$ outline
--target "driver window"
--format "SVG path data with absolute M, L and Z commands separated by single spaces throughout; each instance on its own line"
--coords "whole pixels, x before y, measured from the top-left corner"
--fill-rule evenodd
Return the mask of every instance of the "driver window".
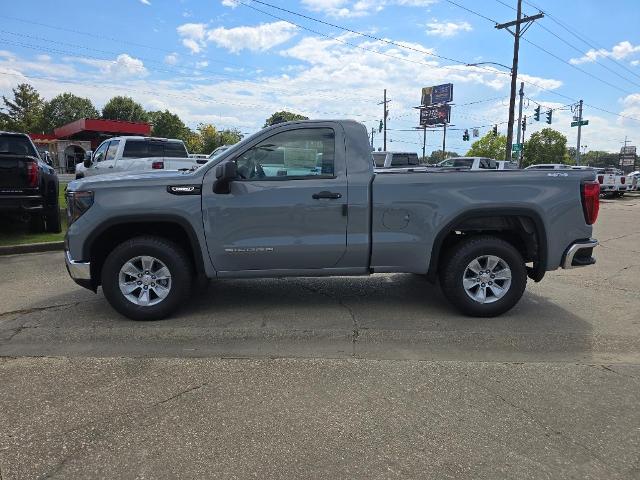
M 94 154 L 93 161 L 96 162 L 100 162 L 104 160 L 105 154 L 106 151 L 109 144 L 109 142 L 104 142 L 106 143 L 101 144 Z
M 334 176 L 335 144 L 335 136 L 333 130 L 329 128 L 308 128 L 283 132 L 275 135 L 259 143 L 236 159 L 239 178 L 252 180 L 301 179 L 323 176 Z

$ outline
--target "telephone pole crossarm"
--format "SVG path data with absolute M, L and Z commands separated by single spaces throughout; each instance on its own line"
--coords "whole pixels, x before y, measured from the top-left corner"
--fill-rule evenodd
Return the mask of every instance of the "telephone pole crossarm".
M 508 27 L 514 26 L 520 23 L 528 23 L 544 17 L 544 13 L 540 13 L 535 15 L 523 17 L 522 19 L 504 23 L 495 25 L 495 29 L 508 29 Z M 525 31 L 527 27 L 528 29 L 528 24 L 525 28 Z M 513 34 L 515 33 L 508 30 Z M 520 33 L 523 34 L 524 30 Z

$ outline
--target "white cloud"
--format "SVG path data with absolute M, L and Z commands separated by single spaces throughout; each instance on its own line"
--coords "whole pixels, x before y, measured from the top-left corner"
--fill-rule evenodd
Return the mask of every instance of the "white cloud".
M 623 59 L 636 53 L 640 52 L 640 45 L 634 45 L 628 41 L 624 40 L 613 46 L 612 50 L 600 49 L 591 49 L 586 52 L 584 56 L 577 58 L 573 58 L 568 61 L 573 64 L 591 63 L 596 61 L 600 58 L 607 57 L 611 57 L 617 60 Z
M 208 67 L 209 63 L 208 61 L 199 61 L 197 62 L 196 63 L 196 68 L 200 69 Z
M 148 0 L 139 0 L 140 2 L 141 3 L 145 5 L 151 5 L 151 2 Z
M 640 60 L 634 60 L 630 62 L 631 66 L 636 66 L 640 65 Z
M 236 8 L 239 5 L 237 1 L 235 0 L 222 0 L 222 5 L 228 7 L 232 8 Z
M 359 17 L 379 12 L 388 6 L 426 7 L 436 2 L 438 0 L 303 0 L 302 3 L 307 9 L 316 12 L 320 12 L 328 16 L 341 17 Z M 234 0 L 224 0 L 228 2 Z
M 456 23 L 457 22 L 441 22 L 434 20 L 435 21 L 426 24 L 427 29 L 426 31 L 427 35 L 437 36 L 444 37 L 451 37 L 456 35 L 461 32 L 470 31 L 472 30 L 472 26 L 468 22 L 464 21 Z
M 147 76 L 148 72 L 142 61 L 127 54 L 120 54 L 113 60 L 101 60 L 79 57 L 65 57 L 64 60 L 68 62 L 80 63 L 91 66 L 99 70 L 100 74 L 107 75 L 110 79 L 141 78 Z
M 176 65 L 178 62 L 178 54 L 174 52 L 169 54 L 164 57 L 164 62 L 169 65 Z
M 230 28 L 219 27 L 208 30 L 207 25 L 200 23 L 190 23 L 179 26 L 177 30 L 182 39 L 182 44 L 194 53 L 199 53 L 206 47 L 207 43 L 212 43 L 220 47 L 225 48 L 231 52 L 237 53 L 245 49 L 253 51 L 266 51 L 291 39 L 297 32 L 298 28 L 290 23 L 282 21 L 262 24 L 255 26 L 242 26 Z
M 183 45 L 189 49 L 193 53 L 199 53 L 206 45 L 205 39 L 206 31 L 206 25 L 202 23 L 187 23 L 177 27 L 177 32 L 182 38 Z
M 244 26 L 227 29 L 224 27 L 219 27 L 209 31 L 207 35 L 207 39 L 219 46 L 225 48 L 234 53 L 247 49 L 254 51 L 264 51 L 290 40 L 296 33 L 298 28 L 290 23 L 281 21 L 271 23 L 263 24 L 254 27 Z

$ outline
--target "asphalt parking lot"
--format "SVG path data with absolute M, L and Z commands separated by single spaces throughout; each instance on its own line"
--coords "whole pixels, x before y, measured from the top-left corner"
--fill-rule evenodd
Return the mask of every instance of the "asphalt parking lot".
M 460 316 L 445 302 L 437 288 L 416 275 L 378 275 L 368 278 L 279 279 L 214 282 L 173 319 L 147 323 L 134 323 L 113 313 L 103 297 L 77 287 L 66 275 L 61 252 L 0 257 L 0 478 L 351 478 L 640 478 L 640 196 L 628 195 L 621 199 L 603 201 L 594 236 L 600 240 L 596 267 L 552 272 L 539 284 L 530 283 L 521 304 L 499 319 L 474 319 Z

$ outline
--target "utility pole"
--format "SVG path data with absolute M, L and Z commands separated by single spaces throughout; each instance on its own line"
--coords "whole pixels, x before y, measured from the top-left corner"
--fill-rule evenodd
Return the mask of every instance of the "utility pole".
M 426 154 L 426 124 L 423 129 L 423 141 L 422 154 L 423 162 L 425 162 Z
M 501 29 L 505 29 L 511 33 L 514 37 L 514 43 L 513 58 L 511 72 L 511 84 L 508 125 L 505 160 L 511 161 L 512 156 L 511 152 L 513 140 L 513 130 L 516 90 L 516 83 L 518 70 L 519 48 L 519 42 L 521 37 L 535 20 L 541 18 L 545 15 L 541 13 L 532 16 L 522 17 L 522 0 L 517 0 L 517 20 L 497 25 L 494 28 Z M 509 29 L 515 25 L 515 32 Z M 521 24 L 526 24 L 522 29 Z
M 580 165 L 581 149 L 581 133 L 582 121 L 583 105 L 583 101 L 581 98 L 578 105 L 578 127 L 577 140 L 576 161 L 576 165 Z
M 379 105 L 382 104 L 383 106 L 383 132 L 384 130 L 383 137 L 383 150 L 386 151 L 387 149 L 387 124 L 388 110 L 387 106 L 390 101 L 387 98 L 387 91 L 388 90 L 384 89 L 384 97 L 383 102 L 377 104 Z
M 442 154 L 442 160 L 445 160 L 446 150 L 446 137 L 447 125 L 446 120 L 444 124 L 443 135 Z
M 373 151 L 374 149 L 374 137 L 375 127 L 372 127 L 371 132 L 371 147 Z
M 521 82 L 519 93 L 519 113 L 518 117 L 517 140 L 518 145 L 524 142 L 521 142 L 522 118 L 523 103 L 524 91 L 524 82 Z M 518 153 L 518 167 L 520 167 L 521 160 L 522 156 L 522 149 L 520 149 Z
M 520 159 L 518 163 L 518 168 L 521 168 L 524 160 L 524 154 L 525 156 L 524 147 L 526 130 L 527 120 L 527 116 L 525 115 L 521 124 L 522 131 L 522 135 L 521 142 L 520 141 L 518 142 L 522 143 L 522 148 L 520 152 Z

